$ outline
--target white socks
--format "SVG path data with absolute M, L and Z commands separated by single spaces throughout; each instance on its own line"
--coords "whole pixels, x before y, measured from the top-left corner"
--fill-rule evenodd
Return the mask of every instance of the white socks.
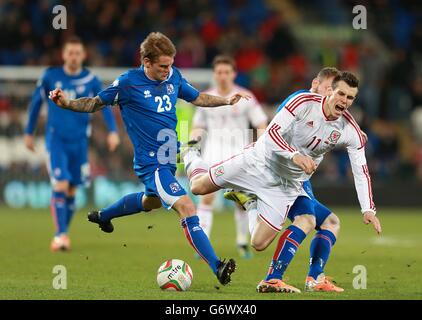
M 213 207 L 211 206 L 200 203 L 198 206 L 197 210 L 197 214 L 199 218 L 200 224 L 201 227 L 207 236 L 209 238 L 210 238 L 211 228 L 212 230 L 213 216 L 213 211 L 212 213 Z
M 247 212 L 237 206 L 235 206 L 234 215 L 235 219 L 236 231 L 236 242 L 238 246 L 245 245 L 247 245 L 249 241 L 248 242 L 249 238 L 248 221 L 249 221 Z

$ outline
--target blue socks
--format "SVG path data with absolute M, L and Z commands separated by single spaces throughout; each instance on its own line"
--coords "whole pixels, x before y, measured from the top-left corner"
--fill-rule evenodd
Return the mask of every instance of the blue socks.
M 284 273 L 294 256 L 300 244 L 305 239 L 306 235 L 301 229 L 291 224 L 284 232 L 280 237 L 276 250 L 265 280 L 267 281 L 271 279 L 282 279 Z
M 215 275 L 217 272 L 217 268 L 219 261 L 210 242 L 208 238 L 200 226 L 199 221 L 199 217 L 195 215 L 195 216 L 188 217 L 181 220 L 181 224 L 184 230 L 185 235 L 190 244 L 195 250 L 201 258 L 207 262 L 210 267 Z
M 324 267 L 329 257 L 332 246 L 336 243 L 336 238 L 334 234 L 330 231 L 326 230 L 322 230 L 317 232 L 311 244 L 310 249 L 310 255 L 311 257 L 310 262 L 310 266 L 308 275 L 317 280 L 318 275 L 324 272 Z
M 68 228 L 67 219 L 67 215 L 66 196 L 64 192 L 57 192 L 53 191 L 51 201 L 51 211 L 53 219 L 56 229 L 56 236 L 57 236 L 63 233 L 67 233 Z
M 70 223 L 72 219 L 73 215 L 75 211 L 75 197 L 66 197 L 66 201 L 67 215 L 67 227 L 69 228 Z
M 105 208 L 100 211 L 100 219 L 103 221 L 108 221 L 114 218 L 134 214 L 140 212 L 144 210 L 142 203 L 142 198 L 144 194 L 143 192 L 139 193 L 135 193 L 129 194 L 120 199 L 116 202 L 108 207 Z

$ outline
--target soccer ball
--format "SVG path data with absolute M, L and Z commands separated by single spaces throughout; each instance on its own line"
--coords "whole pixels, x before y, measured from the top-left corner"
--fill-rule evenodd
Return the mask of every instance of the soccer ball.
M 192 270 L 189 265 L 185 262 L 181 260 L 177 259 L 172 259 L 166 261 L 162 263 L 157 272 L 157 282 L 160 288 L 164 290 L 179 291 L 186 291 L 190 287 L 193 278 L 193 274 Z

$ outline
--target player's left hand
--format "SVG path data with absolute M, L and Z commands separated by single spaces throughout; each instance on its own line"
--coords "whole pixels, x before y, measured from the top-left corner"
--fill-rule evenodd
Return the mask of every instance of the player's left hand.
M 245 93 L 236 93 L 235 95 L 231 96 L 228 100 L 228 105 L 232 105 L 236 103 L 242 98 L 248 100 L 252 97 L 251 96 Z
M 373 212 L 369 211 L 368 211 L 363 214 L 363 221 L 366 225 L 370 223 L 374 225 L 373 226 L 375 230 L 378 234 L 381 234 L 382 230 L 380 221 L 379 220 Z
M 111 152 L 115 151 L 117 147 L 120 143 L 120 139 L 117 132 L 112 132 L 108 134 L 107 139 L 108 148 L 110 152 Z

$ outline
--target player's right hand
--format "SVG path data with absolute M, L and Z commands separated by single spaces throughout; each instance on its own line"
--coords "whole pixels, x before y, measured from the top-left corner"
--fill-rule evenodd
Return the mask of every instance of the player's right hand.
M 61 107 L 65 107 L 68 105 L 69 101 L 66 97 L 66 96 L 63 90 L 58 88 L 55 89 L 49 92 L 49 98 L 56 104 Z
M 25 134 L 24 137 L 24 143 L 27 149 L 28 149 L 33 152 L 35 152 L 35 144 L 33 135 Z
M 310 175 L 311 174 L 316 170 L 317 166 L 311 157 L 299 154 L 297 154 L 293 156 L 292 160 L 294 164 L 295 164 L 303 170 L 304 170 L 306 174 Z
M 363 222 L 366 224 L 373 224 L 373 226 L 375 230 L 378 234 L 381 234 L 382 230 L 380 221 L 379 220 L 373 212 L 369 211 L 363 213 Z

